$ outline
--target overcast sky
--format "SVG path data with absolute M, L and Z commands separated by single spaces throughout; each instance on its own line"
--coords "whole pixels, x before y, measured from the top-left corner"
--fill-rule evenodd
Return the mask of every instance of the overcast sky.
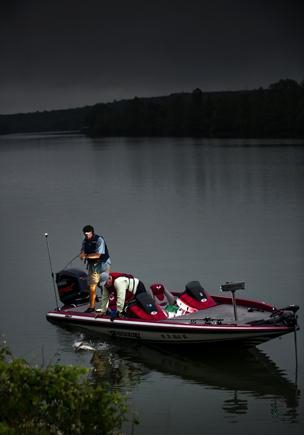
M 203 91 L 249 89 L 265 87 L 283 78 L 290 78 L 301 82 L 304 78 L 304 25 L 303 0 L 109 0 L 0 0 L 0 114 L 75 107 L 133 97 L 165 95 L 176 92 L 191 91 L 198 87 Z

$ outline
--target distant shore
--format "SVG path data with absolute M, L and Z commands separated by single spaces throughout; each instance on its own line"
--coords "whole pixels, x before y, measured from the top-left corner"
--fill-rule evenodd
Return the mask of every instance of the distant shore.
M 182 93 L 159 97 L 143 98 L 136 97 L 130 100 L 123 100 L 71 109 L 6 115 L 0 115 L 0 134 L 47 132 L 65 132 L 69 134 L 79 132 L 92 137 L 191 137 L 202 138 L 283 139 L 304 139 L 304 86 L 293 80 L 285 79 L 271 85 L 266 89 L 260 88 L 255 90 L 220 92 L 203 92 L 199 89 L 195 89 L 192 93 Z

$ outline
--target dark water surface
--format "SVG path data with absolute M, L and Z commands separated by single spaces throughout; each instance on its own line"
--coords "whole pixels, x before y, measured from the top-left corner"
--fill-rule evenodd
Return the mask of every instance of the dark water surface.
M 128 435 L 217 433 L 254 434 L 271 430 L 277 434 L 302 434 L 304 415 L 303 397 L 304 391 L 303 359 L 304 206 L 304 147 L 289 141 L 267 141 L 168 139 L 91 139 L 74 135 L 32 135 L 0 136 L 1 263 L 0 286 L 1 292 L 0 329 L 15 355 L 21 355 L 34 364 L 48 364 L 54 362 L 94 366 L 97 381 L 109 381 L 129 396 L 131 414 L 138 416 L 141 425 L 134 427 L 129 423 L 123 428 Z M 294 336 L 290 335 L 265 344 L 250 352 L 239 349 L 201 350 L 188 354 L 90 338 L 98 352 L 74 352 L 73 345 L 80 335 L 49 324 L 44 315 L 55 303 L 44 235 L 48 231 L 54 271 L 61 269 L 79 252 L 82 226 L 90 223 L 106 237 L 111 253 L 114 269 L 135 274 L 148 285 L 154 281 L 162 281 L 171 290 L 182 290 L 187 281 L 198 280 L 212 293 L 217 294 L 221 284 L 227 281 L 241 280 L 247 282 L 244 296 L 261 299 L 281 307 L 293 303 L 301 306 L 299 322 L 301 329 L 297 335 L 298 357 L 296 361 Z

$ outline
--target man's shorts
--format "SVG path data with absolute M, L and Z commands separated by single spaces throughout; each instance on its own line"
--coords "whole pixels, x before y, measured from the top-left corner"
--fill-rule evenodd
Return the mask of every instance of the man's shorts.
M 89 270 L 88 277 L 88 281 L 89 285 L 96 285 L 99 283 L 101 275 L 104 272 L 108 272 L 109 274 L 111 267 L 111 265 L 107 263 L 102 263 L 101 266 L 98 271 L 93 270 Z
M 89 272 L 89 278 L 88 276 L 89 280 L 88 278 L 89 285 L 98 284 L 100 279 L 101 273 L 95 272 Z

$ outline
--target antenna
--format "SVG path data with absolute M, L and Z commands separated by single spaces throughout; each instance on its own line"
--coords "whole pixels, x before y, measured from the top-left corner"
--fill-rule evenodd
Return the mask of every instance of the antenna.
M 44 235 L 45 237 L 47 249 L 49 261 L 49 263 L 51 274 L 53 286 L 57 311 L 59 308 L 59 306 L 58 301 L 56 288 L 54 276 L 52 265 L 51 257 L 50 252 L 48 241 L 48 233 L 45 233 Z

